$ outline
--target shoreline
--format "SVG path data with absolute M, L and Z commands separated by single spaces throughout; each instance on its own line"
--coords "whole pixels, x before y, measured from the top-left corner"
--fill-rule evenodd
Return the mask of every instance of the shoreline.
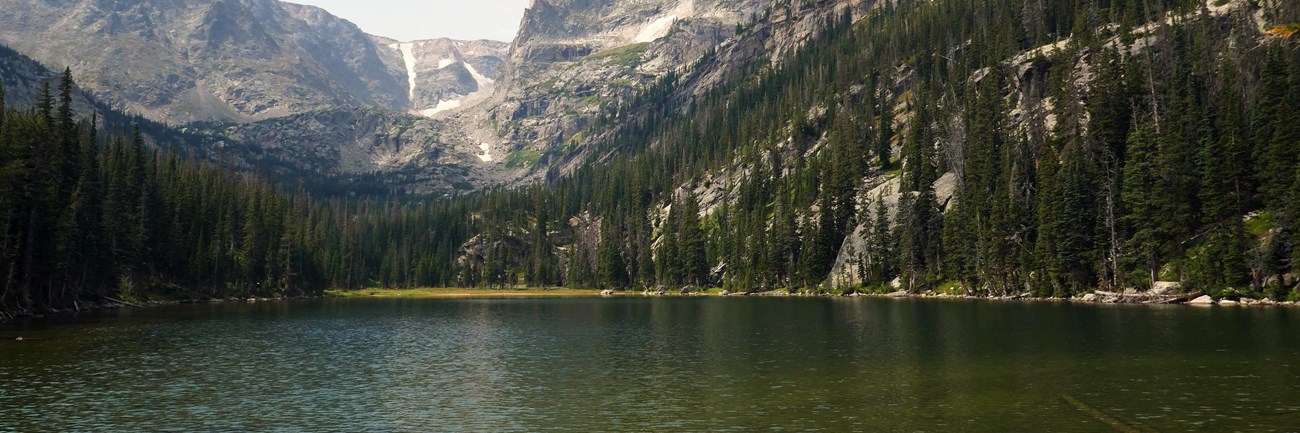
M 733 297 L 810 298 L 859 298 L 910 299 L 937 299 L 1008 302 L 1043 302 L 1115 305 L 1264 306 L 1300 306 L 1297 302 L 1246 299 L 1238 300 L 1220 299 L 1209 303 L 1197 302 L 1203 295 L 1196 293 L 1157 295 L 1145 293 L 1116 293 L 1101 291 L 1091 292 L 1080 297 L 1064 298 L 1021 296 L 989 296 L 955 295 L 939 293 L 869 293 L 857 292 L 846 294 L 821 293 L 806 291 L 731 292 L 719 289 L 701 291 L 667 290 L 654 291 L 553 288 L 522 288 L 500 289 L 468 288 L 422 288 L 418 289 L 386 289 L 328 290 L 322 297 L 327 299 L 384 298 L 425 299 L 508 299 L 579 298 L 648 298 Z
M 317 296 L 276 298 L 223 298 L 200 300 L 164 300 L 95 304 L 88 304 L 79 309 L 17 312 L 0 312 L 0 324 L 27 319 L 39 319 L 123 309 L 141 309 L 190 304 L 248 303 L 322 299 L 570 299 L 597 298 L 689 298 L 726 297 L 785 298 L 867 298 L 913 300 L 954 300 L 1008 302 L 1041 302 L 1110 305 L 1181 305 L 1197 307 L 1221 306 L 1226 307 L 1300 307 L 1300 302 L 1245 299 L 1240 300 L 1222 299 L 1198 302 L 1200 294 L 1167 295 L 1164 299 L 1147 294 L 1125 294 L 1100 291 L 1088 293 L 1081 297 L 1063 298 L 1020 296 L 989 296 L 955 295 L 940 293 L 869 293 L 857 292 L 845 294 L 820 293 L 808 291 L 731 292 L 717 289 L 702 291 L 651 291 L 554 288 L 522 288 L 500 289 L 468 288 L 422 288 L 418 289 L 384 289 L 328 290 Z

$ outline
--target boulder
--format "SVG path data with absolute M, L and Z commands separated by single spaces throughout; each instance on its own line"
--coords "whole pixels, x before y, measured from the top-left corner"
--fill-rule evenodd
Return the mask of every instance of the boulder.
M 1225 306 L 1233 306 L 1240 305 L 1239 301 L 1228 299 L 1223 299 L 1218 302 L 1218 305 Z
M 602 291 L 599 293 L 603 296 L 612 296 L 615 292 L 611 289 L 607 289 Z
M 1090 293 L 1085 295 L 1080 299 L 1084 302 L 1096 302 L 1097 298 L 1097 295 L 1093 293 Z
M 898 291 L 895 292 L 884 295 L 888 297 L 893 297 L 898 298 L 911 296 L 908 292 L 901 290 Z
M 723 296 L 728 296 L 732 293 L 728 290 L 726 290 L 724 289 L 721 293 L 720 295 Z
M 1213 305 L 1214 303 L 1213 298 L 1207 295 L 1203 295 L 1188 302 L 1188 304 L 1193 305 Z
M 1157 281 L 1152 285 L 1151 292 L 1155 294 L 1166 294 L 1175 292 L 1177 290 L 1181 289 L 1181 282 Z

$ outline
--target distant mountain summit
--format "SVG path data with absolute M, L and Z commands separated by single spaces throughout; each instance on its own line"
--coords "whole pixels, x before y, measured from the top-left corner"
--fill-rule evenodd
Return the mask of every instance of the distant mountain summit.
M 70 65 L 86 88 L 116 107 L 165 122 L 222 121 L 248 122 L 344 106 L 366 106 L 401 111 L 420 111 L 473 93 L 492 79 L 505 49 L 505 43 L 442 41 L 408 43 L 417 71 L 426 72 L 450 57 L 447 73 L 409 79 L 399 44 L 368 35 L 353 24 L 319 8 L 270 0 L 76 0 L 72 1 L 0 0 L 0 41 L 56 69 Z M 484 79 L 477 82 L 471 68 Z
M 495 81 L 499 75 L 509 44 L 491 40 L 461 41 L 446 38 L 406 42 L 401 42 L 381 37 L 373 37 L 381 49 L 383 60 L 406 79 L 408 108 L 411 113 L 428 116 L 461 107 L 467 102 L 485 97 L 492 93 Z

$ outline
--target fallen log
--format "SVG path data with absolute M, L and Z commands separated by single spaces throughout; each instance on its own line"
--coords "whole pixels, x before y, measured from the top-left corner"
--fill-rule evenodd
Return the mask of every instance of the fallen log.
M 141 305 L 128 302 L 118 299 L 110 297 L 105 297 L 106 300 L 116 303 L 133 307 L 138 308 L 143 308 L 143 306 Z
M 1095 293 L 1099 301 L 1105 303 L 1134 303 L 1157 304 L 1169 304 L 1184 303 L 1204 294 L 1200 291 L 1174 294 L 1157 294 L 1149 292 L 1131 293 L 1126 293 L 1102 291 L 1096 291 Z

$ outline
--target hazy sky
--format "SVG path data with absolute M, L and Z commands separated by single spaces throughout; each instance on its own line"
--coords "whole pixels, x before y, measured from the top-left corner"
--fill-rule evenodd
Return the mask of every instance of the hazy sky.
M 513 39 L 524 11 L 531 0 L 286 0 L 293 3 L 316 5 L 356 24 L 365 32 L 404 41 L 445 37 L 457 39 L 490 39 L 509 42 Z

